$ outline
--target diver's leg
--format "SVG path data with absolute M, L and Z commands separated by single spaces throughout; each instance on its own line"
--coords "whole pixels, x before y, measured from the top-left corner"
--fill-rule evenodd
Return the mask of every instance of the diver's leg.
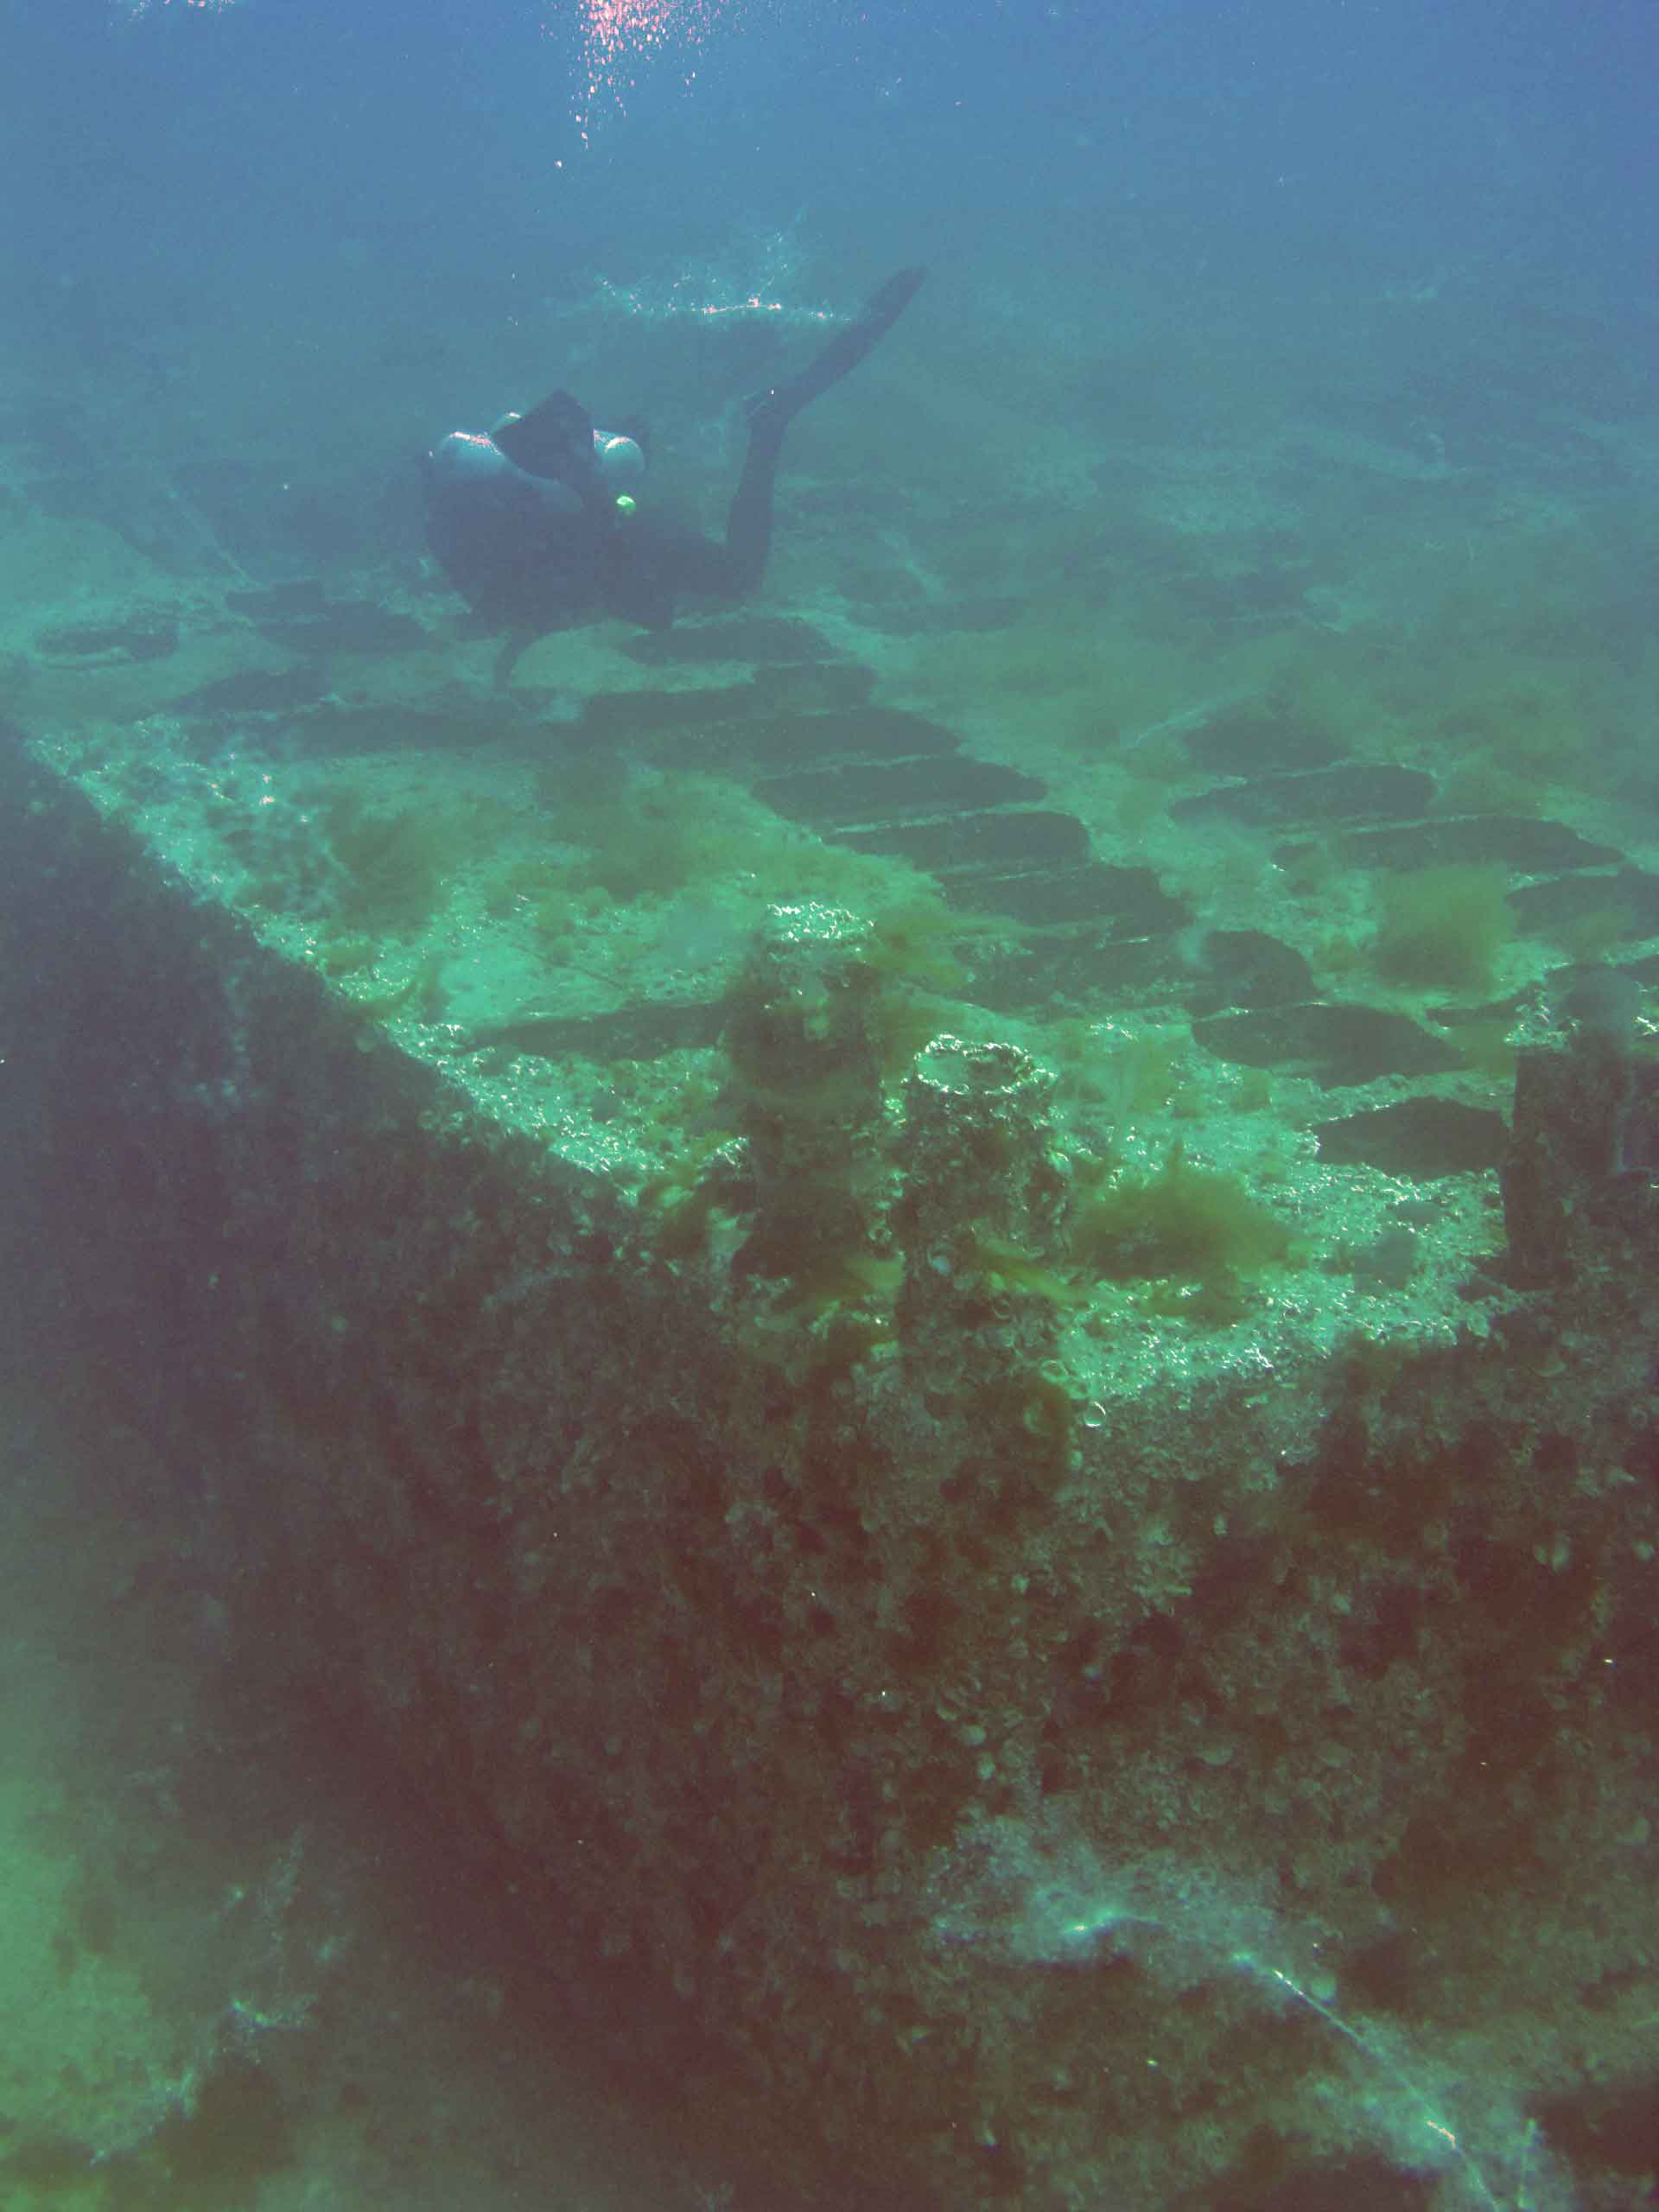
M 725 534 L 723 589 L 732 595 L 742 595 L 758 588 L 764 575 L 771 544 L 775 476 L 787 423 L 752 420 L 743 469 L 728 508 Z
M 492 678 L 493 688 L 504 690 L 509 688 L 518 661 L 526 651 L 549 632 L 544 629 L 519 626 L 509 630 L 503 639 L 493 664 Z
M 753 397 L 747 404 L 749 440 L 743 469 L 728 510 L 725 545 L 730 576 L 728 590 L 738 594 L 755 588 L 762 579 L 770 548 L 775 474 L 786 428 L 804 407 L 857 366 L 901 315 L 922 284 L 926 270 L 914 266 L 898 272 L 876 292 L 858 318 L 838 333 L 798 378 Z

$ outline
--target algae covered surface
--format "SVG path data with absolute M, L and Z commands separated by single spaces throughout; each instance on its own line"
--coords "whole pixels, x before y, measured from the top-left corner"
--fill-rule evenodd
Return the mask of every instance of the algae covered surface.
M 651 259 L 429 335 L 373 247 L 318 262 L 278 391 L 211 318 L 189 382 L 134 365 L 131 414 L 94 364 L 79 389 L 130 435 L 119 470 L 78 448 L 41 370 L 11 362 L 0 416 L 0 1013 L 16 1341 L 78 1425 L 16 1471 L 14 1758 L 0 1796 L 0 2192 L 22 2207 L 444 2203 L 1274 2212 L 1313 2203 L 1629 2212 L 1654 2185 L 1656 1135 L 1659 448 L 1648 333 L 1604 300 L 1548 312 L 1516 252 L 1442 266 L 1389 236 L 1325 259 L 1258 238 L 1226 275 L 1188 213 L 1080 191 L 1063 222 L 999 193 L 995 224 L 909 199 L 944 251 L 912 317 L 791 442 L 766 593 L 510 641 L 469 620 L 424 550 L 407 463 L 468 395 L 569 372 L 654 415 L 652 499 L 715 522 L 747 395 L 844 320 L 891 227 L 857 213 Z M 537 2116 L 544 2061 L 596 2056 L 620 2119 L 584 2137 L 582 2072 Z

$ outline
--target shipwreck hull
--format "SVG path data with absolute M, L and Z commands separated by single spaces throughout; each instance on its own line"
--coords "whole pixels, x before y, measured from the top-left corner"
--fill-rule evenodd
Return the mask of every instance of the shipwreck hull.
M 1398 2169 L 1452 2202 L 1502 2201 L 1592 2139 L 1574 2038 L 1598 2040 L 1599 2113 L 1645 2066 L 1631 1967 L 1649 1914 L 1659 1407 L 1651 1383 L 1656 1296 L 1646 1198 L 1586 1206 L 1596 1160 L 1534 1128 L 1510 1203 L 1540 1280 L 1477 1285 L 1465 1330 L 1335 1332 L 1291 1314 L 1262 1325 L 1255 1357 L 1198 1361 L 1178 1319 L 1084 1391 L 1058 1353 L 1071 1311 L 1052 1286 L 1008 1264 L 988 1297 L 951 1239 L 1037 1251 L 1057 1200 L 1046 1077 L 1018 1047 L 936 1041 L 888 1090 L 898 1282 L 879 1325 L 776 1296 L 755 1250 L 807 1177 L 787 1116 L 753 1123 L 747 1241 L 678 1239 L 603 1166 L 491 1111 L 430 1040 L 394 1033 L 182 874 L 13 730 L 0 766 L 10 1240 L 55 1329 L 178 1474 L 163 1545 L 225 1607 L 244 1686 L 327 1715 L 337 1741 L 396 1766 L 453 1845 L 457 1878 L 497 1880 L 552 1980 L 662 2094 L 749 2134 L 789 2202 L 1043 2207 L 1271 2202 L 1278 2183 Z M 1559 1137 L 1576 1110 L 1567 1079 L 1533 1088 Z

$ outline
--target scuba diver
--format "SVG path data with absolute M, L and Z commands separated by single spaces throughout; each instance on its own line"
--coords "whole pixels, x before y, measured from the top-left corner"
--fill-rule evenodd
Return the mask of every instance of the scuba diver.
M 453 431 L 425 457 L 424 484 L 429 544 L 442 569 L 484 626 L 510 632 L 499 678 L 532 639 L 586 620 L 614 615 L 657 630 L 671 626 L 680 594 L 730 600 L 760 586 L 770 549 L 775 475 L 787 426 L 807 404 L 858 365 L 906 308 L 924 281 L 925 270 L 909 267 L 893 276 L 798 376 L 747 401 L 747 448 L 721 542 L 642 516 L 631 493 L 647 467 L 644 434 L 639 429 L 598 429 L 579 401 L 560 390 L 525 414 L 510 414 L 488 434 Z

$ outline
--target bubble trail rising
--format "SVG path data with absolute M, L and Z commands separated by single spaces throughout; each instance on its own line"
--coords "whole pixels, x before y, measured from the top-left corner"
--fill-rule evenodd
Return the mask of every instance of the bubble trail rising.
M 577 120 L 585 143 L 596 117 L 603 111 L 626 112 L 626 97 L 650 67 L 665 63 L 677 64 L 688 86 L 696 78 L 696 60 L 715 29 L 733 27 L 741 0 L 582 0 L 577 13 L 580 27 L 582 86 Z

